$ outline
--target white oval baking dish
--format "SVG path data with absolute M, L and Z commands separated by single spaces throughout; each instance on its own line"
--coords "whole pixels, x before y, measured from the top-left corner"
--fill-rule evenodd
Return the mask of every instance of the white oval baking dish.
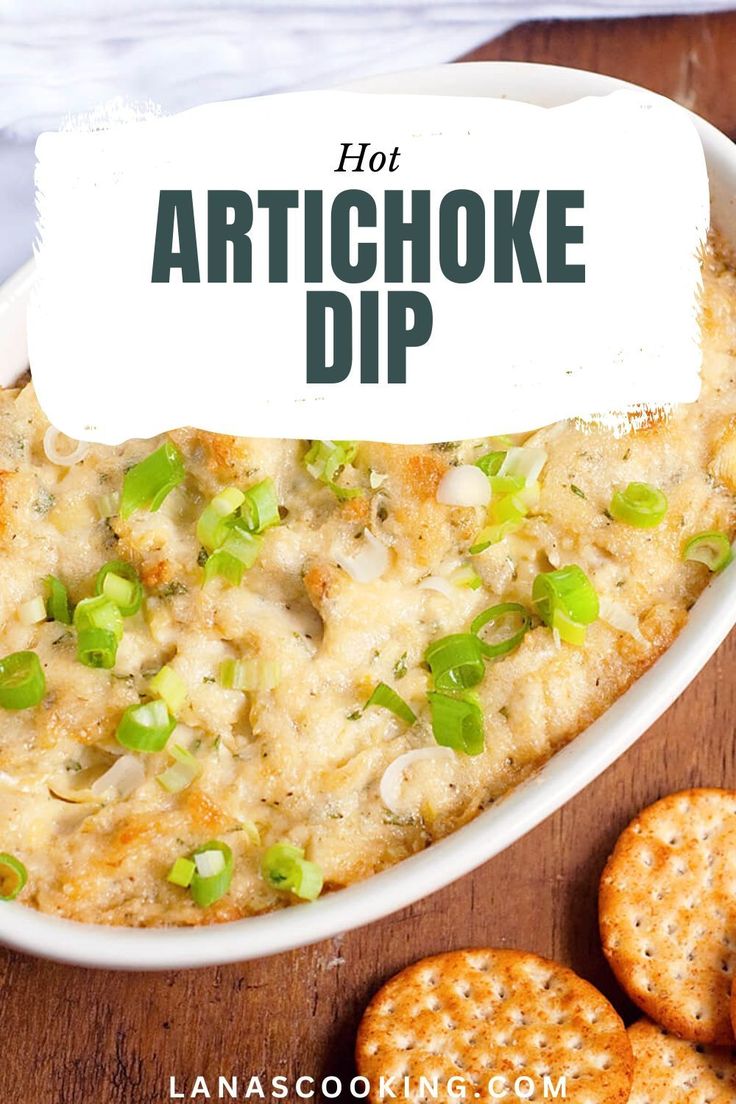
M 392 869 L 315 902 L 240 921 L 193 929 L 127 929 L 80 924 L 35 912 L 17 903 L 0 905 L 0 940 L 17 949 L 81 965 L 128 969 L 160 969 L 196 967 L 262 957 L 326 938 L 378 919 L 441 888 L 503 850 L 564 804 L 629 748 L 674 701 L 711 656 L 736 621 L 736 563 L 713 581 L 694 607 L 688 624 L 668 652 L 594 724 L 557 755 L 536 775 L 457 832 Z M 442 67 L 372 79 L 352 87 L 366 91 L 501 96 L 552 107 L 586 95 L 602 95 L 624 84 L 611 78 L 569 69 L 521 63 L 477 63 Z M 736 146 L 706 122 L 696 119 L 710 170 L 714 223 L 736 243 Z M 9 383 L 25 367 L 24 312 L 33 269 L 27 265 L 0 290 L 0 382 Z

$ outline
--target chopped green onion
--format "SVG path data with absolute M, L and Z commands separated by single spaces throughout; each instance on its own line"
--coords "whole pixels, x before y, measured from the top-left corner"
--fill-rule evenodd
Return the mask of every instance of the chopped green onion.
M 236 523 L 231 533 L 218 551 L 223 551 L 240 561 L 245 569 L 250 569 L 255 563 L 262 547 L 263 539 L 260 535 L 253 534 Z
M 174 716 L 178 715 L 187 700 L 188 694 L 187 684 L 179 673 L 168 665 L 164 665 L 149 682 L 149 690 L 164 701 L 170 712 Z
M 570 618 L 563 610 L 558 608 L 554 610 L 553 614 L 551 627 L 558 635 L 561 640 L 576 646 L 581 646 L 585 643 L 586 633 L 586 626 Z
M 547 454 L 544 449 L 525 446 L 509 448 L 498 471 L 498 477 L 521 481 L 520 489 L 536 483 L 547 460 Z
M 728 535 L 722 532 L 712 531 L 700 533 L 692 537 L 686 542 L 683 552 L 683 560 L 702 563 L 714 573 L 722 571 L 733 560 L 733 552 Z
M 489 509 L 489 519 L 493 524 L 501 525 L 507 522 L 521 523 L 528 513 L 528 508 L 521 496 L 516 494 L 508 494 L 493 501 Z
M 488 658 L 496 658 L 508 654 L 520 645 L 524 636 L 531 626 L 531 617 L 529 613 L 522 605 L 512 602 L 507 602 L 490 607 L 478 615 L 471 624 L 471 632 L 478 637 L 481 651 Z M 504 638 L 494 643 L 488 643 L 479 636 L 481 630 L 488 625 L 494 625 L 508 617 L 521 618 L 521 624 L 519 628 Z
M 506 537 L 520 528 L 521 521 L 507 521 L 500 524 L 489 525 L 485 527 L 476 535 L 475 542 L 469 549 L 470 555 L 476 555 L 481 553 L 493 544 L 498 543 Z
M 484 664 L 479 639 L 474 635 L 467 632 L 449 635 L 436 641 L 426 649 L 425 659 L 433 675 L 435 687 L 439 690 L 460 690 L 472 687 L 482 680 L 484 673 Z
M 246 490 L 241 510 L 241 514 L 250 532 L 259 533 L 270 527 L 279 525 L 281 521 L 275 487 L 272 479 L 267 478 Z
M 338 498 L 345 499 L 355 497 L 363 493 L 360 488 L 348 488 L 340 486 L 336 483 L 336 478 L 347 464 L 351 464 L 357 455 L 357 441 L 320 441 L 313 441 L 304 458 L 304 464 L 312 476 L 329 487 Z
M 20 622 L 24 625 L 29 626 L 45 621 L 47 618 L 46 601 L 40 595 L 22 604 L 19 608 L 18 613 Z
M 18 897 L 27 882 L 28 876 L 26 867 L 18 858 L 8 853 L 0 853 L 0 901 L 11 901 Z
M 77 658 L 83 665 L 96 669 L 111 669 L 115 665 L 118 646 L 118 641 L 116 635 L 107 629 L 85 628 L 78 631 L 77 644 Z
M 221 547 L 209 556 L 204 566 L 204 584 L 208 583 L 214 577 L 221 576 L 233 585 L 240 585 L 244 570 L 251 568 L 256 561 L 262 545 L 262 538 L 236 526 Z
M 227 658 L 221 662 L 218 673 L 218 682 L 224 688 L 245 691 L 272 690 L 279 685 L 281 674 L 279 662 L 260 659 L 237 660 L 232 658 Z
M 528 512 L 528 507 L 524 498 L 525 490 L 521 490 L 517 493 L 507 494 L 493 499 L 489 508 L 488 517 L 489 524 L 478 533 L 473 544 L 470 549 L 472 556 L 478 554 L 493 544 L 497 543 L 520 528 Z
M 482 585 L 482 580 L 475 570 L 469 563 L 458 568 L 451 574 L 450 579 L 455 586 L 472 590 L 478 590 Z
M 613 518 L 638 528 L 650 528 L 658 526 L 666 514 L 668 503 L 663 492 L 650 484 L 632 481 L 624 490 L 615 492 L 608 510 Z
M 298 862 L 293 880 L 290 888 L 292 893 L 300 899 L 310 901 L 317 899 L 320 895 L 324 884 L 324 877 L 321 869 L 316 863 L 303 859 Z
M 429 692 L 428 697 L 431 709 L 432 729 L 437 744 L 461 751 L 470 756 L 480 754 L 484 749 L 484 733 L 482 713 L 478 703 L 465 697 L 454 697 L 443 693 Z
M 220 841 L 212 840 L 195 850 L 192 855 L 195 867 L 190 886 L 192 898 L 199 907 L 206 908 L 220 900 L 228 891 L 232 880 L 234 865 L 232 851 L 228 845 Z
M 519 476 L 498 475 L 489 477 L 492 490 L 495 495 L 515 494 L 524 489 L 526 485 L 525 480 Z
M 157 752 L 163 750 L 176 724 L 175 720 L 170 714 L 165 703 L 158 699 L 154 701 L 128 707 L 123 714 L 117 728 L 116 737 L 120 744 L 132 750 L 148 752 Z
M 284 841 L 270 846 L 262 857 L 261 870 L 264 880 L 274 888 L 281 890 L 290 890 L 294 895 L 306 900 L 315 900 L 320 894 L 323 887 L 323 875 L 318 865 L 305 859 L 303 849 Z
M 176 743 L 171 750 L 171 754 L 175 762 L 163 772 L 157 776 L 157 780 L 164 790 L 170 793 L 178 793 L 184 790 L 196 780 L 202 772 L 202 765 L 189 750 Z
M 569 565 L 562 568 L 537 575 L 533 583 L 532 598 L 541 620 L 549 627 L 558 632 L 561 639 L 572 644 L 583 644 L 585 637 L 585 628 L 599 617 L 599 605 L 598 596 L 591 582 L 579 566 Z
M 131 564 L 119 560 L 115 560 L 107 563 L 101 568 L 96 577 L 95 588 L 96 595 L 103 595 L 115 603 L 123 617 L 128 617 L 137 613 L 141 606 L 143 598 L 143 588 L 137 573 Z
M 24 709 L 38 705 L 44 697 L 46 686 L 44 673 L 39 659 L 34 651 L 20 651 L 9 655 L 0 660 L 0 707 L 10 710 Z
M 204 586 L 216 577 L 221 577 L 232 585 L 237 586 L 241 583 L 244 571 L 244 564 L 234 556 L 220 549 L 209 555 L 204 567 Z
M 70 610 L 68 593 L 66 588 L 56 577 L 49 575 L 44 579 L 47 589 L 46 608 L 48 619 L 69 625 L 73 622 Z
M 103 629 L 114 634 L 118 643 L 123 637 L 123 617 L 118 605 L 105 595 L 99 595 L 94 597 L 84 599 L 78 603 L 74 613 L 73 620 L 75 628 L 80 632 L 86 629 Z
M 230 486 L 219 492 L 204 509 L 197 523 L 196 534 L 200 543 L 207 551 L 211 552 L 220 547 L 228 535 L 233 520 L 238 510 L 245 500 L 245 493 L 235 486 Z
M 483 455 L 476 460 L 475 463 L 488 477 L 496 476 L 506 456 L 506 451 L 493 451 Z
M 366 709 L 371 706 L 378 706 L 386 708 L 396 716 L 410 725 L 414 724 L 417 718 L 413 711 L 405 700 L 395 691 L 381 681 L 375 688 L 364 707 Z
M 153 512 L 158 510 L 170 492 L 185 479 L 185 470 L 182 456 L 177 447 L 171 442 L 167 441 L 147 457 L 127 471 L 124 477 L 120 506 L 120 515 L 125 520 L 137 509 L 147 509 Z
M 188 888 L 192 881 L 196 868 L 193 861 L 184 857 L 180 857 L 175 860 L 167 876 L 167 881 L 177 886 L 184 888 Z

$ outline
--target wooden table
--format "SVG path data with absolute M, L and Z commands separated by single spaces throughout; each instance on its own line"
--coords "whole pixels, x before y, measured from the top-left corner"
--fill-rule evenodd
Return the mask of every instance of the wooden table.
M 399 914 L 341 938 L 269 960 L 215 969 L 147 975 L 74 969 L 0 951 L 0 1104 L 156 1104 L 168 1100 L 168 1076 L 174 1074 L 191 1088 L 195 1075 L 306 1075 L 349 1074 L 355 1028 L 367 999 L 384 979 L 404 965 L 432 952 L 472 945 L 514 945 L 560 959 L 600 986 L 626 1016 L 631 1013 L 601 958 L 596 925 L 596 884 L 603 862 L 619 831 L 637 810 L 667 791 L 698 784 L 736 786 L 734 743 L 736 632 L 667 715 L 622 759 L 578 797 L 523 840 L 470 876 Z M 575 66 L 624 77 L 670 95 L 706 117 L 731 136 L 736 135 L 735 15 L 525 25 L 476 51 L 469 60 L 500 59 L 529 60 Z

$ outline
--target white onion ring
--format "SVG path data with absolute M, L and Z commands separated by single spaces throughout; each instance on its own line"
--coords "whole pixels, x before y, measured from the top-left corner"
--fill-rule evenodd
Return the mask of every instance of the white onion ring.
M 411 750 L 397 757 L 385 770 L 379 784 L 379 795 L 385 806 L 395 815 L 399 816 L 407 810 L 400 808 L 399 801 L 400 790 L 404 779 L 404 772 L 412 763 L 436 758 L 449 760 L 455 758 L 455 752 L 451 748 L 438 745 L 433 747 L 427 747 Z
M 335 560 L 356 582 L 369 583 L 381 577 L 388 567 L 389 561 L 389 552 L 386 546 L 374 536 L 370 529 L 365 529 L 364 534 L 365 545 L 358 554 L 352 557 L 338 555 Z
M 491 487 L 488 478 L 482 470 L 474 465 L 459 465 L 448 470 L 442 478 L 437 488 L 436 497 L 437 502 L 448 505 L 471 507 L 488 505 L 491 497 Z
M 421 581 L 418 585 L 419 589 L 436 591 L 452 601 L 455 598 L 458 590 L 445 579 L 439 576 L 430 575 Z
M 55 465 L 67 467 L 73 466 L 85 457 L 89 449 L 89 443 L 80 441 L 76 442 L 76 447 L 69 453 L 60 453 L 57 448 L 57 442 L 62 432 L 50 425 L 44 434 L 43 443 L 44 452 L 48 460 Z
M 145 770 L 140 760 L 128 754 L 122 756 L 99 778 L 92 784 L 91 791 L 94 795 L 102 797 L 109 789 L 114 789 L 120 797 L 126 797 L 141 785 L 145 779 Z

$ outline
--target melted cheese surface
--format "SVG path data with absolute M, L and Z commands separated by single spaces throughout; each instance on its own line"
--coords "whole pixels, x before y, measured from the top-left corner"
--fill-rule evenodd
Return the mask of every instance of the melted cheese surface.
M 467 551 L 484 522 L 485 510 L 440 505 L 436 488 L 450 464 L 471 463 L 491 447 L 487 440 L 421 448 L 363 444 L 339 481 L 365 489 L 363 496 L 341 501 L 303 467 L 306 442 L 227 438 L 189 429 L 170 434 L 184 456 L 188 477 L 158 512 L 100 519 L 96 500 L 121 488 L 123 473 L 162 441 L 90 448 L 84 460 L 69 469 L 50 464 L 43 451 L 45 420 L 30 385 L 0 393 L 0 655 L 33 648 L 46 669 L 47 694 L 39 708 L 0 714 L 0 850 L 18 855 L 30 872 L 22 901 L 44 911 L 80 920 L 122 925 L 190 925 L 228 920 L 290 904 L 294 899 L 267 886 L 259 871 L 264 847 L 288 839 L 322 867 L 327 890 L 345 886 L 399 861 L 470 820 L 598 717 L 673 640 L 710 575 L 702 565 L 681 562 L 683 541 L 696 532 L 734 529 L 736 478 L 736 284 L 732 270 L 712 255 L 705 270 L 703 391 L 699 401 L 623 436 L 566 422 L 538 431 L 524 442 L 546 448 L 539 503 L 520 530 L 474 558 Z M 530 602 L 534 575 L 569 562 L 581 565 L 600 593 L 602 612 L 582 648 L 560 643 L 537 621 L 516 651 L 488 667 L 478 693 L 485 720 L 485 751 L 415 763 L 405 774 L 400 815 L 385 808 L 378 789 L 385 769 L 404 751 L 433 745 L 426 694 L 431 684 L 422 658 L 429 643 L 446 634 L 467 631 L 473 616 L 498 601 Z M 202 775 L 180 794 L 168 794 L 155 779 L 171 761 L 167 753 L 140 755 L 147 778 L 125 799 L 77 800 L 122 752 L 114 734 L 123 709 L 146 698 L 148 679 L 166 662 L 183 677 L 190 697 L 179 719 L 194 731 Z M 42 592 L 44 575 L 59 576 L 76 602 L 90 593 L 101 564 L 121 558 L 135 565 L 147 592 L 145 611 L 127 620 L 114 671 L 91 670 L 77 662 L 74 632 L 54 622 L 23 626 L 18 608 Z M 195 522 L 207 501 L 226 485 L 249 486 L 272 477 L 286 513 L 281 527 L 266 532 L 260 557 L 238 588 L 217 580 L 203 589 Z M 233 849 L 235 870 L 230 893 L 204 912 L 165 876 L 175 859 L 215 837 Z M 612 520 L 606 511 L 614 488 L 637 480 L 654 484 L 668 495 L 668 515 L 656 529 L 636 529 Z M 226 657 L 277 659 L 282 674 L 276 689 L 243 693 L 217 684 L 218 665 Z M 367 527 L 389 548 L 389 568 L 372 583 L 355 582 L 338 563 L 364 547 Z M 382 708 L 362 708 L 380 680 L 395 688 L 419 716 L 411 728 Z M 483 582 L 477 591 L 453 586 L 451 596 L 418 586 L 428 575 L 447 577 L 470 559 Z

